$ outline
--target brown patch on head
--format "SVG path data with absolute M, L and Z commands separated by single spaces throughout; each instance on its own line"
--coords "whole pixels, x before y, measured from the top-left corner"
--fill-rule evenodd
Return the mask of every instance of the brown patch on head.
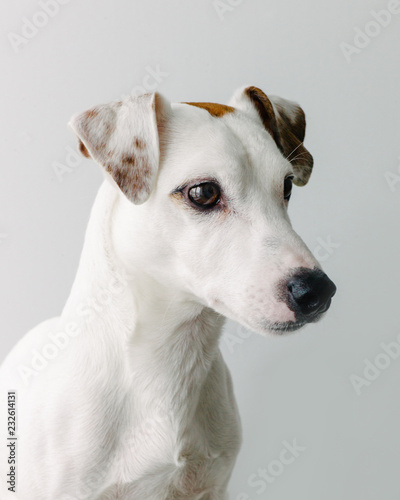
M 198 107 L 204 109 L 209 112 L 212 116 L 217 117 L 221 117 L 225 115 L 226 114 L 231 113 L 235 111 L 235 108 L 225 105 L 216 103 L 202 102 L 187 102 L 183 103 L 186 104 Z
M 283 152 L 286 158 L 293 166 L 295 174 L 294 183 L 299 186 L 305 185 L 310 177 L 313 166 L 313 158 L 312 156 L 287 125 L 284 119 L 278 118 L 278 124 L 280 131 L 281 143 L 283 148 Z
M 282 120 L 288 128 L 290 128 L 292 134 L 301 142 L 303 142 L 305 137 L 306 124 L 306 120 L 304 111 L 298 106 L 292 115 L 290 120 L 288 117 L 283 106 L 278 103 L 273 104 L 278 112 L 278 119 Z
M 304 111 L 297 104 L 287 100 L 271 96 L 271 99 L 259 88 L 252 86 L 244 90 L 245 95 L 251 100 L 264 126 L 274 139 L 278 147 L 287 160 L 292 164 L 295 174 L 294 183 L 300 186 L 304 185 L 308 182 L 313 166 L 313 160 L 312 156 L 303 145 L 305 134 L 306 123 Z
M 250 99 L 253 103 L 265 127 L 270 133 L 274 139 L 279 149 L 283 152 L 283 148 L 281 143 L 279 131 L 277 122 L 272 103 L 264 92 L 260 89 L 256 87 L 252 86 L 245 89 L 246 94 Z
M 295 176 L 294 183 L 299 186 L 305 185 L 309 180 L 312 170 L 314 161 L 312 156 L 304 146 L 303 142 L 305 137 L 306 124 L 305 113 L 299 106 L 292 103 L 284 104 L 278 101 L 273 103 L 276 110 L 276 116 L 283 152 L 288 161 L 293 165 Z

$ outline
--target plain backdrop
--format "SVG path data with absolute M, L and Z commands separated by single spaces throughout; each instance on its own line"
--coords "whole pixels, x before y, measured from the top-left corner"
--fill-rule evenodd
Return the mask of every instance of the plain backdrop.
M 21 336 L 40 321 L 59 314 L 69 292 L 77 266 L 90 209 L 103 176 L 94 162 L 73 159 L 77 141 L 66 125 L 71 115 L 88 107 L 126 95 L 139 86 L 160 91 L 172 101 L 212 101 L 226 103 L 236 87 L 253 83 L 267 92 L 299 101 L 306 112 L 308 121 L 306 147 L 314 154 L 315 168 L 308 187 L 295 189 L 289 208 L 294 228 L 321 259 L 326 271 L 339 287 L 331 309 L 322 322 L 289 336 L 262 338 L 228 321 L 221 346 L 232 373 L 243 425 L 244 441 L 230 485 L 232 500 L 322 500 L 398 500 L 400 496 L 400 360 L 386 357 L 383 344 L 399 343 L 400 211 L 400 57 L 400 14 L 380 17 L 387 26 L 373 25 L 374 13 L 389 7 L 389 1 L 343 0 L 220 0 L 170 0 L 68 1 L 46 23 L 41 3 L 33 0 L 7 1 L 0 4 L 1 98 L 0 271 L 1 337 L 0 358 L 4 357 Z M 291 464 L 279 465 L 278 461 L 285 441 L 302 447 Z M 14 40 L 32 20 L 42 25 L 26 43 Z M 356 34 L 359 46 L 346 60 L 342 43 L 353 45 Z M 374 36 L 366 38 L 359 34 L 366 29 Z M 363 384 L 357 394 L 353 380 Z M 60 177 L 60 164 L 67 168 Z M 272 480 L 259 479 L 267 473 Z

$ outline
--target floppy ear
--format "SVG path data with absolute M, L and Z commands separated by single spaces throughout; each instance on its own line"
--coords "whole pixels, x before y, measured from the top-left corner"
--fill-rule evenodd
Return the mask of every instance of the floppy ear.
M 303 145 L 306 125 L 305 115 L 301 107 L 297 104 L 291 101 L 275 96 L 268 97 L 263 91 L 258 88 L 253 86 L 249 86 L 238 90 L 229 104 L 250 114 L 257 115 L 262 122 L 264 126 L 272 136 L 281 152 L 290 162 L 293 166 L 295 176 L 294 183 L 299 186 L 303 186 L 308 182 L 313 166 L 313 160 L 312 156 Z
M 160 94 L 154 93 L 127 98 L 123 100 L 96 106 L 80 114 L 73 116 L 69 124 L 78 137 L 80 150 L 83 155 L 94 160 L 109 173 L 126 197 L 135 204 L 140 204 L 147 200 L 154 185 L 158 170 L 160 158 L 160 136 L 171 105 Z

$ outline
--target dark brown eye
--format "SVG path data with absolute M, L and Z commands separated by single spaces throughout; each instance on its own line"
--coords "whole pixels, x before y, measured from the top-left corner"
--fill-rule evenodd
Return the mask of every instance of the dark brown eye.
M 188 192 L 188 197 L 191 202 L 198 207 L 206 209 L 211 208 L 218 204 L 221 195 L 220 188 L 216 183 L 210 182 L 205 182 L 198 185 L 191 187 Z
M 293 183 L 293 177 L 287 177 L 284 182 L 284 199 L 288 202 L 291 196 Z

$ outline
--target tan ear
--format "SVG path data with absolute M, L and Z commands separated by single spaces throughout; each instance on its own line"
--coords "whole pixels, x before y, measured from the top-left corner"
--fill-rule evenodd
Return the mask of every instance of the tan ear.
M 255 115 L 255 112 L 265 127 L 272 136 L 284 156 L 292 163 L 295 176 L 294 183 L 299 186 L 303 186 L 308 182 L 313 166 L 313 160 L 312 156 L 303 145 L 306 125 L 305 115 L 301 107 L 297 104 L 291 101 L 275 96 L 268 97 L 263 91 L 254 86 L 250 86 L 240 89 L 236 92 L 230 104 L 251 114 Z
M 154 185 L 158 170 L 160 158 L 160 132 L 163 128 L 171 105 L 158 93 L 126 98 L 122 101 L 116 101 L 106 104 L 96 106 L 73 117 L 69 124 L 76 134 L 79 141 L 79 149 L 84 156 L 90 157 L 94 160 L 109 173 L 126 197 L 135 204 L 140 204 L 147 200 Z

